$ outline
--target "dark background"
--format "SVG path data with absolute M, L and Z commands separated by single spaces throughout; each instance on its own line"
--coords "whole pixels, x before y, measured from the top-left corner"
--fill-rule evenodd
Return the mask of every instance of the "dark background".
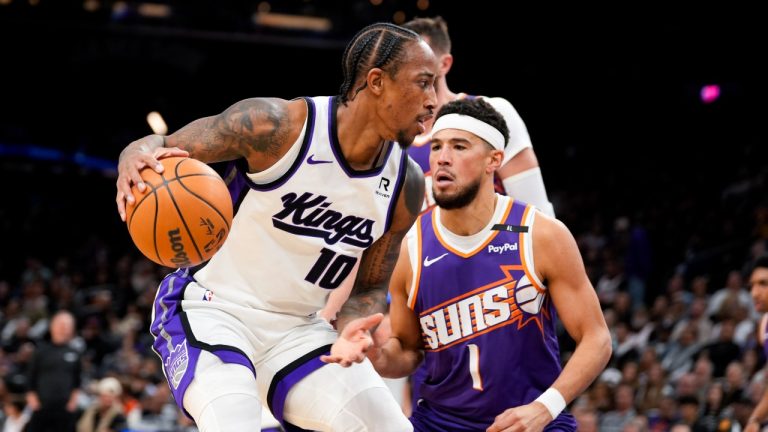
M 114 208 L 114 166 L 120 150 L 131 141 L 151 132 L 145 120 L 148 111 L 159 110 L 172 132 L 197 117 L 216 114 L 239 99 L 257 96 L 291 97 L 335 94 L 341 82 L 340 59 L 344 45 L 358 29 L 375 21 L 392 21 L 396 10 L 406 17 L 442 15 L 449 23 L 456 63 L 448 78 L 452 90 L 508 98 L 526 122 L 558 215 L 577 236 L 596 224 L 610 230 L 615 219 L 624 215 L 649 230 L 653 248 L 653 281 L 658 286 L 683 262 L 691 275 L 705 271 L 719 275 L 741 264 L 755 235 L 755 213 L 765 203 L 766 143 L 766 28 L 755 11 L 723 6 L 675 11 L 655 6 L 623 10 L 563 9 L 559 6 L 521 7 L 520 2 L 475 1 L 465 2 L 431 1 L 427 10 L 418 10 L 415 1 L 387 1 L 376 7 L 367 1 L 273 1 L 272 11 L 331 18 L 334 28 L 328 33 L 281 31 L 255 26 L 250 19 L 260 2 L 210 1 L 157 1 L 173 11 L 169 18 L 144 18 L 135 13 L 140 2 L 97 1 L 95 11 L 85 11 L 84 2 L 4 0 L 0 5 L 0 228 L 3 241 L 0 278 L 13 279 L 28 255 L 47 260 L 86 249 L 89 243 L 108 242 L 116 255 L 132 250 L 128 235 Z M 714 104 L 701 104 L 698 93 L 703 84 L 721 84 L 722 96 Z

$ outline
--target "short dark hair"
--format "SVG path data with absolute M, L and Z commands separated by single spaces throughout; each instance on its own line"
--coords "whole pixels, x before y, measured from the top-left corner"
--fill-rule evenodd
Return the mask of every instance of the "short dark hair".
M 768 254 L 765 254 L 758 256 L 755 260 L 750 271 L 751 272 L 758 268 L 768 268 Z
M 487 102 L 481 98 L 478 97 L 474 98 L 467 98 L 455 100 L 447 103 L 442 106 L 438 112 L 435 119 L 436 120 L 445 115 L 454 113 L 469 116 L 484 122 L 497 129 L 504 136 L 504 144 L 505 148 L 509 139 L 509 130 L 502 115 L 497 111 Z
M 420 40 L 420 36 L 412 31 L 390 23 L 376 23 L 366 27 L 356 34 L 345 49 L 342 60 L 342 64 L 344 80 L 340 89 L 339 100 L 344 104 L 354 99 L 355 95 L 364 89 L 366 83 L 354 89 L 352 88 L 359 79 L 361 75 L 365 76 L 372 68 L 382 68 L 389 66 L 387 72 L 394 77 L 405 58 L 404 46 L 407 42 Z
M 445 20 L 440 15 L 433 18 L 416 18 L 402 25 L 404 27 L 414 31 L 423 37 L 428 39 L 429 44 L 437 54 L 446 54 L 451 52 L 451 42 L 448 31 L 448 26 Z

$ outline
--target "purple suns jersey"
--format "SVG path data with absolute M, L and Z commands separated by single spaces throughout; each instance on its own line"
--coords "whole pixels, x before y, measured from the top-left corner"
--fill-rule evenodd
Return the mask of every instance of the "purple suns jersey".
M 418 219 L 407 240 L 414 276 L 407 304 L 418 315 L 424 343 L 425 359 L 423 367 L 426 377 L 417 390 L 421 398 L 412 419 L 417 430 L 483 430 L 492 424 L 495 417 L 507 409 L 532 402 L 553 383 L 561 371 L 555 323 L 555 312 L 546 289 L 535 273 L 531 241 L 536 210 L 532 206 L 498 195 L 495 213 L 488 228 L 471 237 L 472 242 L 459 244 L 460 237 L 447 231 L 439 222 L 440 208 L 433 208 Z M 575 430 L 575 422 L 570 414 L 563 413 L 546 429 Z

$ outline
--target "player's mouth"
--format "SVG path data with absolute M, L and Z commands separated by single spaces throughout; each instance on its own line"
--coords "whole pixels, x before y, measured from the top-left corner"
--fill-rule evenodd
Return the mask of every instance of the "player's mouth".
M 427 128 L 426 123 L 433 118 L 434 114 L 426 114 L 428 115 L 421 116 L 417 118 L 417 122 L 419 127 L 419 133 L 420 135 L 425 133 Z
M 437 172 L 432 176 L 433 180 L 433 184 L 442 187 L 446 187 L 454 183 L 454 177 L 449 173 L 442 170 Z

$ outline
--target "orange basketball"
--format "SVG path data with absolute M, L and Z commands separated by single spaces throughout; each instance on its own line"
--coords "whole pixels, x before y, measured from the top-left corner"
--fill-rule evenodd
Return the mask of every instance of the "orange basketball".
M 179 157 L 160 158 L 165 169 L 161 175 L 150 168 L 144 168 L 140 173 L 147 187 L 143 193 L 133 186 L 131 191 L 136 199 L 135 203 L 126 205 L 126 223 L 134 244 L 148 258 L 161 265 L 176 268 L 196 266 L 210 259 L 223 244 L 229 232 L 233 216 L 233 206 L 227 186 L 221 178 L 211 167 L 195 159 Z

